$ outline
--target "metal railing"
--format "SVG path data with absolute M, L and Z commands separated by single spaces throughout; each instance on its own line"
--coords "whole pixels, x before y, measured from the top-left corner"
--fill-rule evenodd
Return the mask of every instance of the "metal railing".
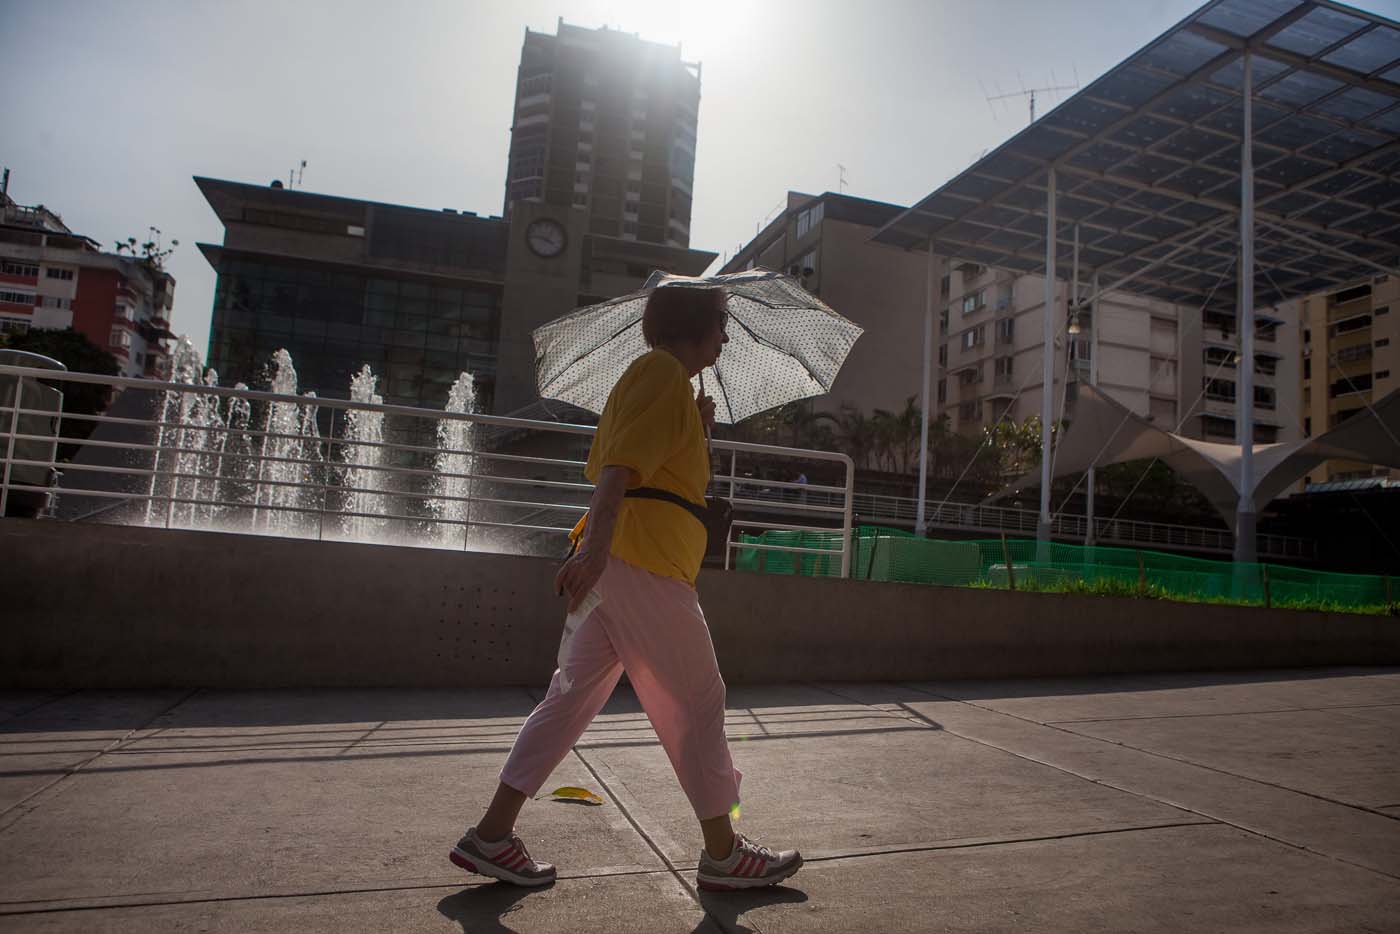
M 12 514 L 16 497 L 57 498 L 57 518 L 300 537 L 439 547 L 560 554 L 592 492 L 579 452 L 596 430 L 588 426 L 192 384 L 0 366 L 0 382 L 12 381 L 14 402 L 0 409 L 0 516 Z M 720 462 L 709 492 L 732 501 L 736 515 L 723 564 L 728 567 L 741 530 L 841 531 L 840 544 L 827 548 L 763 546 L 770 550 L 838 555 L 841 576 L 850 573 L 854 465 L 845 454 L 716 440 L 712 447 Z M 98 384 L 116 391 L 103 415 L 60 413 L 35 407 L 39 385 Z M 845 481 L 839 485 L 764 482 L 767 487 L 795 491 L 787 502 L 752 499 L 745 473 L 776 465 L 793 476 L 822 462 L 837 465 Z M 53 450 L 62 423 L 88 422 L 92 434 L 60 444 L 80 446 L 68 461 Z M 58 471 L 56 486 L 35 479 Z M 36 428 L 33 418 L 52 422 Z
M 1106 517 L 1094 517 L 1094 541 L 1104 544 L 1165 547 L 1226 554 L 1233 553 L 1233 532 L 1225 529 Z M 955 502 L 936 503 L 926 502 L 926 521 L 929 527 L 976 532 L 1036 535 L 1039 515 L 1036 510 Z M 917 500 L 913 498 L 855 492 L 852 507 L 862 523 L 912 526 L 917 516 Z M 1315 544 L 1310 540 L 1289 536 L 1259 534 L 1257 551 L 1261 557 L 1306 559 L 1315 556 Z M 1088 519 L 1085 515 L 1060 513 L 1052 517 L 1051 532 L 1055 537 L 1085 541 L 1088 530 Z M 747 500 L 759 502 L 781 502 L 785 497 L 780 490 L 759 489 L 745 493 Z M 765 488 L 780 485 L 764 483 Z M 812 502 L 820 502 L 812 493 Z

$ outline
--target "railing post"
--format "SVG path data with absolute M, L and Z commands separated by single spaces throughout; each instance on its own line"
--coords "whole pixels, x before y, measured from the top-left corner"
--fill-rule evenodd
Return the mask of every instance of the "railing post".
M 1014 575 L 1014 568 L 1009 550 L 1009 546 L 1006 534 L 1003 531 L 1000 536 L 1005 564 L 1007 569 L 1008 589 L 1012 591 L 1016 590 Z
M 1270 584 L 1267 564 L 1260 564 L 1264 599 L 1265 608 L 1271 608 L 1271 597 Z
M 1137 549 L 1136 555 L 1139 572 L 1138 587 L 1138 596 L 1144 596 L 1146 592 L 1145 565 L 1142 552 Z
M 851 559 L 850 536 L 852 525 L 854 486 L 854 463 L 847 457 L 844 461 L 846 469 L 846 482 L 843 500 L 844 504 L 843 515 L 843 548 L 841 560 L 841 579 L 848 579 L 850 575 Z
M 328 428 L 327 441 L 323 448 L 322 462 L 323 472 L 321 479 L 322 494 L 318 514 L 318 530 L 317 541 L 323 541 L 324 521 L 328 506 L 329 486 L 330 475 L 329 470 L 331 443 L 334 437 L 335 420 L 338 409 L 332 408 Z
M 18 424 L 19 411 L 22 406 L 22 396 L 24 385 L 24 376 L 17 376 L 15 394 L 12 407 L 6 457 L 2 482 L 0 482 L 0 519 L 6 515 L 11 474 Z

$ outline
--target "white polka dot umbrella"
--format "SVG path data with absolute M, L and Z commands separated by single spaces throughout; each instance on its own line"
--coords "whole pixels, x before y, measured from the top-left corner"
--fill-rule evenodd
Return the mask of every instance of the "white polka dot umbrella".
M 644 307 L 652 290 L 659 287 L 723 287 L 727 295 L 728 340 L 716 364 L 701 373 L 706 391 L 716 401 L 716 421 L 731 424 L 779 405 L 828 392 L 844 360 L 863 329 L 808 293 L 788 275 L 757 269 L 706 278 L 681 277 L 654 273 L 644 290 L 574 311 L 535 330 L 537 388 L 541 397 L 563 401 L 600 414 L 613 387 L 632 361 L 647 351 L 641 325 Z

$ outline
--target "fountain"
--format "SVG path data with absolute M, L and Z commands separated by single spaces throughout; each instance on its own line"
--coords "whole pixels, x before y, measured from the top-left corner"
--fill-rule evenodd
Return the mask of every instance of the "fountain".
M 350 409 L 346 415 L 341 447 L 341 458 L 344 465 L 343 483 L 348 492 L 345 513 L 340 520 L 343 537 L 357 541 L 379 541 L 384 533 L 387 498 L 384 494 L 384 472 L 378 468 L 384 466 L 383 432 L 384 413 Z M 382 404 L 382 397 L 375 392 L 378 379 L 367 364 L 350 381 L 350 399 L 355 402 Z
M 466 547 L 470 512 L 471 475 L 475 472 L 476 463 L 473 424 L 463 419 L 443 418 L 437 424 L 437 441 L 439 452 L 436 458 L 433 486 L 435 495 L 441 498 L 431 501 L 432 513 L 438 521 L 437 538 L 444 547 Z M 463 372 L 450 388 L 445 413 L 472 414 L 476 409 L 475 381 L 472 374 Z
M 388 426 L 384 412 L 360 410 L 332 411 L 329 433 L 324 435 L 317 394 L 267 403 L 200 390 L 218 385 L 219 373 L 204 367 L 190 340 L 182 338 L 175 351 L 171 381 L 186 388 L 162 392 L 157 407 L 160 418 L 144 516 L 144 525 L 252 532 L 263 534 L 464 549 L 468 546 L 473 475 L 479 470 L 474 423 L 458 416 L 476 413 L 476 383 L 471 373 L 462 372 L 449 391 L 444 417 L 432 419 L 434 434 L 400 450 L 409 468 L 390 482 L 391 446 L 385 443 Z M 291 355 L 284 349 L 273 354 L 267 373 L 269 391 L 288 398 L 298 395 L 298 377 Z M 379 378 L 366 364 L 350 379 L 349 398 L 356 402 L 380 405 Z

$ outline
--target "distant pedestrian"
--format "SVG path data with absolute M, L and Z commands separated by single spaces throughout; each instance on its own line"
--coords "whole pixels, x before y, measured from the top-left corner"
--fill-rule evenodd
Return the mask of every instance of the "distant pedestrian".
M 614 386 L 602 415 L 584 472 L 596 486 L 588 513 L 571 535 L 577 548 L 556 576 L 555 588 L 568 593 L 570 617 L 559 663 L 545 697 L 526 720 L 505 763 L 495 795 L 482 819 L 453 848 L 450 859 L 461 868 L 521 885 L 546 885 L 556 878 L 555 866 L 531 858 L 513 827 L 526 799 L 535 795 L 608 699 L 624 669 L 661 742 L 700 825 L 703 842 L 696 883 L 705 890 L 728 890 L 770 885 L 792 876 L 803 863 L 796 850 L 775 852 L 733 832 L 730 815 L 738 805 L 741 774 L 733 766 L 724 731 L 725 688 L 694 585 L 706 548 L 706 527 L 689 510 L 664 499 L 628 497 L 627 492 L 645 486 L 702 506 L 710 474 L 705 430 L 714 424 L 714 402 L 708 396 L 690 396 L 690 378 L 717 360 L 725 343 L 726 303 L 722 290 L 676 286 L 657 288 L 647 302 L 641 327 L 650 351 L 636 360 Z
M 805 488 L 808 483 L 808 479 L 805 472 L 799 472 L 795 482 L 803 487 L 799 492 L 799 501 L 803 504 L 807 504 L 807 491 Z

